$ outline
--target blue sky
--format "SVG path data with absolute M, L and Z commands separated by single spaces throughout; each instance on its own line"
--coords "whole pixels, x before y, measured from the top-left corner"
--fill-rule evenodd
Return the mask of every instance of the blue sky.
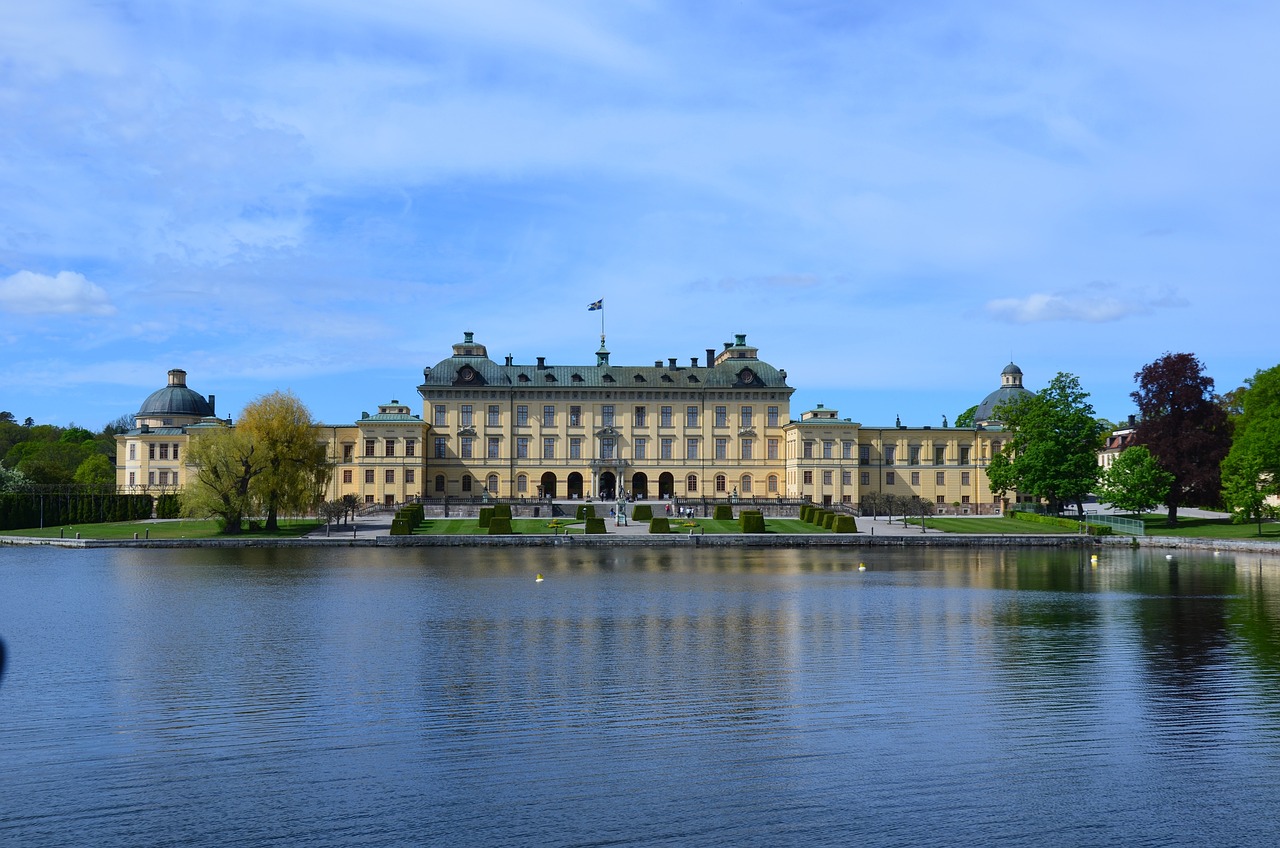
M 45 423 L 97 426 L 135 409 L 175 366 L 226 415 L 274 388 L 295 390 L 324 423 L 349 422 L 393 397 L 417 405 L 420 375 L 470 329 L 498 360 L 592 363 L 600 322 L 585 306 L 604 297 L 609 346 L 618 364 L 693 357 L 743 332 L 797 387 L 793 412 L 823 403 L 864 424 L 939 424 L 991 392 L 1011 357 L 1037 390 L 1060 370 L 1079 375 L 1099 414 L 1118 419 L 1132 411 L 1133 373 L 1167 351 L 1196 353 L 1222 391 L 1280 360 L 1275 339 L 1277 254 L 1280 4 L 1264 2 L 900 2 L 587 0 L 305 0 L 107 3 L 3 0 L 0 69 L 0 408 Z

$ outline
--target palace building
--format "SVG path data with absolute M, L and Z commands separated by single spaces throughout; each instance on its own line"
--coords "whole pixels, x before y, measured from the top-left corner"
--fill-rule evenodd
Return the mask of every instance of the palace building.
M 421 417 L 395 399 L 352 423 L 315 427 L 333 465 L 326 498 L 354 495 L 367 504 L 393 505 L 420 498 L 583 499 L 784 498 L 856 506 L 872 496 L 920 497 L 942 511 L 977 514 L 999 511 L 1004 504 L 990 492 L 984 468 L 1003 443 L 994 410 L 1024 390 L 1021 370 L 1011 362 L 1001 374 L 1001 386 L 983 400 L 973 427 L 864 426 L 820 405 L 792 419 L 787 373 L 762 359 L 743 333 L 700 356 L 656 360 L 652 365 L 613 365 L 603 337 L 592 364 L 516 363 L 511 355 L 497 363 L 468 331 L 447 358 L 423 369 Z M 204 427 L 231 425 L 214 417 L 214 402 L 185 387 L 185 371 L 173 370 L 167 386 L 148 397 L 136 416 L 137 427 L 118 437 L 118 486 L 133 491 L 172 491 L 184 485 L 191 473 L 183 462 L 187 440 Z

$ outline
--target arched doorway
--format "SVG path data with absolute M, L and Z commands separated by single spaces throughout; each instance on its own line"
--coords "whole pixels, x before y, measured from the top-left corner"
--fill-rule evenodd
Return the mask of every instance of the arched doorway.
M 557 496 L 556 486 L 557 482 L 556 475 L 551 472 L 547 472 L 542 475 L 540 482 L 540 496 L 553 499 Z
M 583 478 L 581 473 L 573 472 L 568 475 L 567 482 L 567 493 L 568 497 L 581 499 L 583 496 Z
M 647 499 L 648 495 L 648 484 L 647 475 L 642 472 L 636 472 L 631 479 L 631 493 L 636 500 Z
M 659 498 L 666 499 L 672 498 L 674 494 L 674 478 L 672 474 L 668 472 L 660 474 L 658 483 L 659 491 Z
M 597 495 L 598 499 L 605 500 L 613 499 L 616 495 L 616 477 L 614 473 L 609 471 L 605 471 L 600 474 L 599 478 Z

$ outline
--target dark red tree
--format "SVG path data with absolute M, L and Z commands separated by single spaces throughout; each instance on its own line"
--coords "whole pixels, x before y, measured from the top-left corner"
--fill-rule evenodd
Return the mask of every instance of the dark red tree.
M 1138 389 L 1131 394 L 1141 414 L 1135 433 L 1135 442 L 1146 446 L 1166 471 L 1173 475 L 1174 481 L 1165 500 L 1170 526 L 1176 525 L 1178 507 L 1182 505 L 1215 505 L 1221 498 L 1220 464 L 1230 449 L 1230 425 L 1227 413 L 1214 397 L 1214 380 L 1203 373 L 1203 366 L 1194 355 L 1186 353 L 1167 353 L 1135 374 Z

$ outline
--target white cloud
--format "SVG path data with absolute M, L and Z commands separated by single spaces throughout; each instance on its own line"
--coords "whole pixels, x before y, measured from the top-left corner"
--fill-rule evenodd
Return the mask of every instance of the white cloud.
M 1082 288 L 1079 292 L 1035 293 L 1016 298 L 1002 298 L 988 301 L 984 311 L 999 321 L 1021 324 L 1057 321 L 1091 323 L 1107 323 L 1131 317 L 1151 314 L 1158 308 L 1170 308 L 1186 306 L 1187 302 L 1172 290 L 1127 292 L 1118 288 L 1094 285 Z
M 0 309 L 17 314 L 38 315 L 81 315 L 106 316 L 115 314 L 116 310 L 106 291 L 77 272 L 61 271 L 55 277 L 24 270 L 16 273 L 0 282 Z

